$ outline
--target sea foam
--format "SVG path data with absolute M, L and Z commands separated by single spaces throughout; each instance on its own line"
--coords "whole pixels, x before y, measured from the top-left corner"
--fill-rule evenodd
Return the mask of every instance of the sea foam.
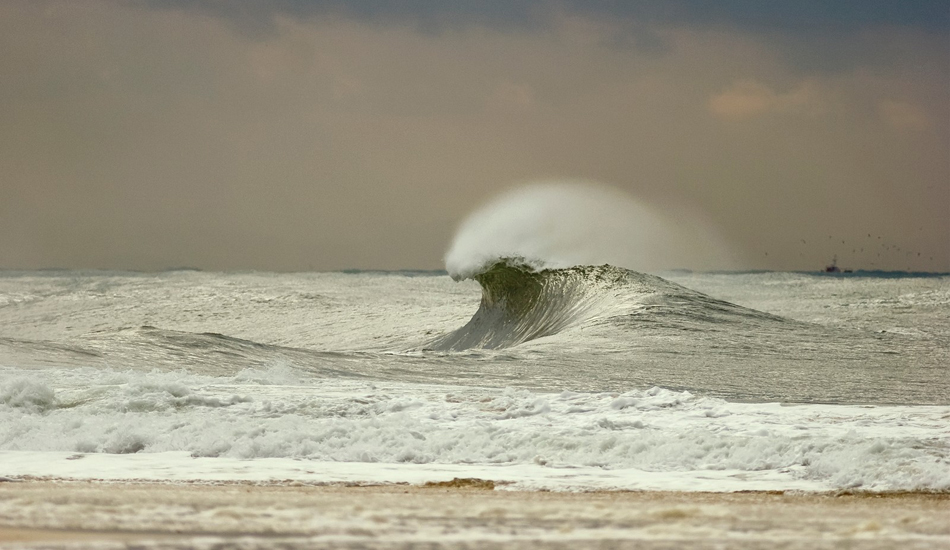
M 345 462 L 382 465 L 414 464 L 438 471 L 446 465 L 484 469 L 488 465 L 542 468 L 559 477 L 580 468 L 609 474 L 619 488 L 636 488 L 655 481 L 653 474 L 677 473 L 677 479 L 735 478 L 727 487 L 785 488 L 807 486 L 819 489 L 861 488 L 871 490 L 950 490 L 945 407 L 873 407 L 734 403 L 660 388 L 622 392 L 538 392 L 519 390 L 318 379 L 294 387 L 247 381 L 265 377 L 251 372 L 232 377 L 211 377 L 177 373 L 130 374 L 118 385 L 114 373 L 86 371 L 82 377 L 45 381 L 44 386 L 62 396 L 59 406 L 45 411 L 0 404 L 0 451 L 126 454 L 184 452 L 193 456 L 241 459 L 308 459 L 308 470 L 320 471 L 320 464 Z M 6 468 L 3 475 L 65 475 L 54 462 Z M 255 463 L 264 479 L 268 476 L 266 463 Z M 0 463 L 16 457 L 2 452 Z M 360 482 L 358 470 L 349 479 Z

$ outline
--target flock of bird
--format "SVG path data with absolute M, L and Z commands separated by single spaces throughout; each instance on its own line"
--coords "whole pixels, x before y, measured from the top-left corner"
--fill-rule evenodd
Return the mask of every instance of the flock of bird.
M 873 269 L 880 265 L 893 265 L 895 260 L 925 258 L 932 262 L 934 261 L 933 255 L 925 255 L 923 251 L 909 249 L 887 242 L 879 235 L 875 236 L 870 233 L 863 239 L 859 238 L 858 242 L 837 238 L 832 235 L 828 235 L 825 241 L 830 242 L 834 241 L 836 246 L 838 240 L 844 248 L 842 255 L 847 255 L 847 250 L 850 246 L 850 258 L 856 262 L 865 262 L 867 266 Z M 808 240 L 800 239 L 802 245 L 808 246 Z M 800 257 L 805 257 L 805 250 L 799 252 Z M 835 259 L 839 256 L 836 252 Z

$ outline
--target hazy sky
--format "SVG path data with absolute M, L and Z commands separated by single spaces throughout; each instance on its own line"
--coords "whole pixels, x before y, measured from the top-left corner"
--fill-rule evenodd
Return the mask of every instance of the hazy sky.
M 645 204 L 710 224 L 736 249 L 742 268 L 819 269 L 836 254 L 842 267 L 950 271 L 950 5 L 944 0 L 729 1 L 395 2 L 204 0 L 0 0 L 0 269 L 60 267 L 151 270 L 184 265 L 207 269 L 324 270 L 348 268 L 440 268 L 453 233 L 468 213 L 518 182 L 564 178 L 594 180 L 623 190 Z M 684 260 L 681 267 L 704 268 L 703 262 Z

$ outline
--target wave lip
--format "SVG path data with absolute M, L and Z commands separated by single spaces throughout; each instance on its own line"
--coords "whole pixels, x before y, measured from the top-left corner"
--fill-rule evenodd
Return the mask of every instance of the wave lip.
M 628 270 L 607 265 L 599 266 L 577 266 L 561 269 L 542 268 L 542 263 L 518 257 L 499 259 L 477 274 L 470 276 L 482 286 L 482 298 L 478 309 L 470 321 L 462 327 L 430 342 L 424 349 L 443 351 L 456 351 L 473 348 L 493 349 L 513 346 L 534 339 L 554 334 L 592 318 L 616 301 L 615 290 L 627 285 L 632 275 L 641 275 Z

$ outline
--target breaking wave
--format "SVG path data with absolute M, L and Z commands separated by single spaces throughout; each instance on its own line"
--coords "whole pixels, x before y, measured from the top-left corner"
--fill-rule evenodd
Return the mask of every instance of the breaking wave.
M 593 266 L 576 266 L 558 269 L 545 267 L 543 262 L 518 257 L 499 259 L 470 277 L 482 286 L 482 297 L 478 310 L 464 326 L 431 341 L 425 348 L 437 351 L 457 351 L 474 348 L 498 349 L 508 347 L 539 338 L 552 335 L 595 319 L 608 320 L 619 326 L 628 325 L 630 316 L 654 319 L 658 317 L 683 318 L 701 322 L 719 322 L 739 318 L 784 321 L 777 317 L 712 298 L 659 277 L 609 265 Z

